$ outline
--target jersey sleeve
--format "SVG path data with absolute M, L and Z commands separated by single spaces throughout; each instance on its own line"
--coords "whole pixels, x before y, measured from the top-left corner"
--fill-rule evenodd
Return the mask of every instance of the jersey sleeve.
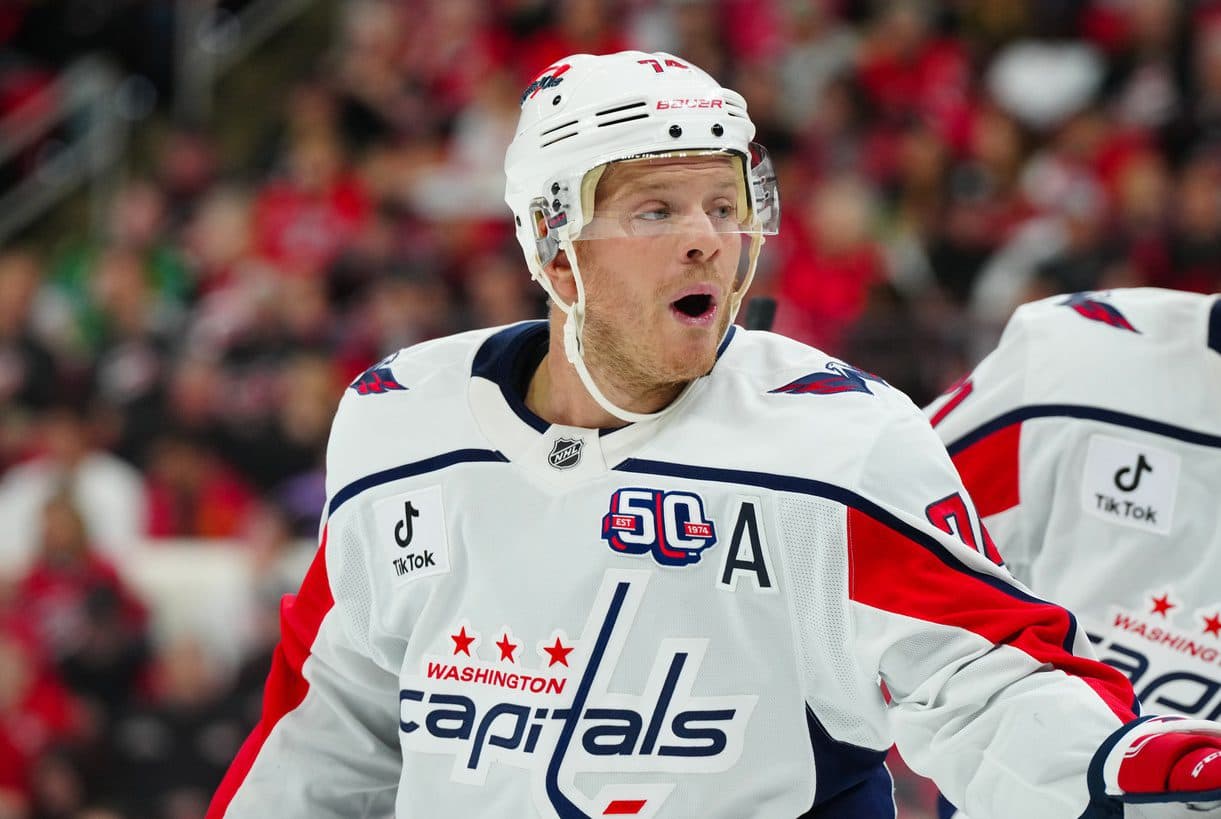
M 332 514 L 324 513 L 319 548 L 297 594 L 286 596 L 281 605 L 281 640 L 275 651 L 265 690 L 262 717 L 230 767 L 207 812 L 208 819 L 259 817 L 381 817 L 393 814 L 402 758 L 398 743 L 398 675 L 375 660 L 368 639 L 371 587 L 359 519 L 348 504 Z M 352 459 L 352 450 L 359 441 L 357 421 L 346 398 L 336 417 L 328 447 L 328 511 L 345 472 L 338 464 Z
M 1010 572 L 1025 583 L 1030 581 L 1030 568 L 1036 558 L 1042 540 L 1030 529 L 1030 515 L 1021 513 L 1022 485 L 1034 478 L 1023 472 L 1031 467 L 1021 461 L 1022 409 L 1026 402 L 1028 357 L 1028 331 L 1022 307 L 1007 325 L 999 346 L 974 369 L 925 409 L 926 416 L 948 450 L 956 468 L 977 507 L 988 536 L 996 544 Z
M 1119 672 L 1093 659 L 1088 640 L 1069 611 L 1033 596 L 987 554 L 974 506 L 942 446 L 919 413 L 910 407 L 881 432 L 860 481 L 863 498 L 848 510 L 849 596 L 858 663 L 881 680 L 889 697 L 887 717 L 898 747 L 912 769 L 935 780 L 949 799 L 970 815 L 999 817 L 1081 817 L 1090 801 L 1086 772 L 1098 749 L 1111 734 L 1135 718 L 1132 688 Z

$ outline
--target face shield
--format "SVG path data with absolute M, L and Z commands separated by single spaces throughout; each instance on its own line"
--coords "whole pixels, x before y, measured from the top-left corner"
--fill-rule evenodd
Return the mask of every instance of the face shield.
M 775 171 L 764 147 L 752 142 L 748 168 L 742 155 L 723 151 L 690 151 L 651 154 L 615 162 L 615 166 L 686 158 L 729 157 L 735 172 L 708 184 L 686 184 L 682 178 L 630 185 L 607 200 L 595 202 L 595 194 L 610 165 L 601 165 L 585 175 L 581 187 L 581 211 L 585 216 L 583 225 L 569 224 L 566 211 L 555 212 L 552 204 L 540 197 L 532 204 L 531 213 L 540 261 L 548 263 L 559 249 L 558 228 L 568 225 L 571 239 L 578 242 L 606 240 L 654 240 L 708 233 L 742 237 L 744 244 L 758 246 L 762 237 L 778 233 L 780 211 Z

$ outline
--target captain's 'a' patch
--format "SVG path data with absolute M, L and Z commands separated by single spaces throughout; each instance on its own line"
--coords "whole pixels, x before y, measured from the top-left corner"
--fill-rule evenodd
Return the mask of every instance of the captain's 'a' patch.
M 734 501 L 734 510 L 731 516 L 732 526 L 730 540 L 717 581 L 717 587 L 729 591 L 736 591 L 741 577 L 754 586 L 755 590 L 765 593 L 778 593 L 768 542 L 766 536 L 761 502 L 757 497 L 739 496 Z

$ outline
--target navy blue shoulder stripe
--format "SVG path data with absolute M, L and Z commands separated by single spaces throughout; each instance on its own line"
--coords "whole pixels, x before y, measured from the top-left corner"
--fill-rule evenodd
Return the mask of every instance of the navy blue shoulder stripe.
M 439 470 L 461 463 L 480 463 L 495 462 L 508 463 L 508 459 L 499 450 L 463 449 L 440 454 L 426 459 L 380 471 L 361 478 L 345 486 L 333 496 L 328 507 L 328 516 L 333 515 L 336 510 L 346 502 L 362 492 L 382 484 Z
M 1046 417 L 1062 417 L 1095 420 L 1115 425 L 1148 432 L 1192 444 L 1221 448 L 1221 436 L 1214 435 L 1131 414 L 1085 405 L 1057 404 L 1024 406 L 1004 414 L 980 426 L 948 445 L 947 450 L 953 456 L 980 440 L 1010 425 L 1032 419 Z
M 1014 598 L 1025 602 L 1042 603 L 1047 602 L 1024 591 L 991 574 L 970 568 L 957 559 L 935 537 L 905 522 L 889 511 L 855 492 L 827 482 L 772 473 L 720 468 L 704 467 L 640 459 L 628 459 L 614 467 L 615 471 L 685 478 L 764 488 L 777 491 L 821 497 L 858 510 L 924 548 L 950 568 L 970 576 Z M 1064 646 L 1070 652 L 1077 633 L 1077 621 L 1070 611 L 1071 624 Z

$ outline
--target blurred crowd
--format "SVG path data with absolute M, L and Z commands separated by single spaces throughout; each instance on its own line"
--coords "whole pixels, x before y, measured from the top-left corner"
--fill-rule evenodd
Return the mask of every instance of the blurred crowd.
M 253 119 L 268 123 L 258 150 L 237 160 L 221 155 L 227 121 L 168 124 L 113 199 L 107 231 L 0 248 L 0 657 L 0 817 L 196 817 L 257 713 L 278 594 L 292 585 L 271 567 L 297 538 L 313 538 L 324 498 L 323 457 L 330 418 L 346 385 L 370 364 L 400 347 L 451 332 L 543 316 L 546 304 L 524 268 L 503 201 L 502 157 L 515 127 L 520 92 L 540 70 L 566 54 L 637 48 L 681 54 L 742 93 L 779 170 L 784 222 L 762 256 L 754 292 L 779 298 L 776 329 L 872 370 L 925 404 L 987 351 L 1017 303 L 1057 292 L 1148 284 L 1210 292 L 1221 290 L 1221 3 L 1175 0 L 448 0 L 352 0 L 334 5 L 333 44 Z M 136 544 L 175 538 L 209 538 L 252 551 L 266 570 L 267 626 L 247 659 L 218 664 L 201 640 L 154 640 L 149 609 L 118 571 Z M 162 89 L 169 83 L 172 2 L 94 3 L 0 3 L 0 112 L 13 112 L 74 48 L 109 48 Z M 99 6 L 139 15 L 105 29 L 122 37 L 60 39 L 54 24 Z M 927 789 L 904 777 L 899 792 L 908 817 L 926 815 Z

